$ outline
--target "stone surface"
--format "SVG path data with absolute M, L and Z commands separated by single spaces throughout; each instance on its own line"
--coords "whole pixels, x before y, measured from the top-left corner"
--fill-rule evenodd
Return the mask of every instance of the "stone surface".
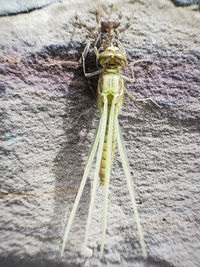
M 1 205 L 0 266 L 38 266 L 136 266 L 156 266 L 195 267 L 200 266 L 200 238 L 199 233 L 200 211 L 199 203 L 200 153 L 200 13 L 192 9 L 176 8 L 171 2 L 162 0 L 154 1 L 115 1 L 121 8 L 124 15 L 122 22 L 133 12 L 135 20 L 132 26 L 124 34 L 122 42 L 127 52 L 129 62 L 139 59 L 149 59 L 153 64 L 142 63 L 135 66 L 135 84 L 126 84 L 130 92 L 138 98 L 151 97 L 163 107 L 157 108 L 149 104 L 135 104 L 125 95 L 123 110 L 119 118 L 122 128 L 137 194 L 140 215 L 144 230 L 148 254 L 147 262 L 142 259 L 138 241 L 137 230 L 121 164 L 118 153 L 116 155 L 111 178 L 108 221 L 104 259 L 99 259 L 103 189 L 99 186 L 90 233 L 88 250 L 86 259 L 80 255 L 83 240 L 91 189 L 91 180 L 87 183 L 65 252 L 64 257 L 60 257 L 61 242 L 65 221 L 65 216 L 69 216 L 82 176 L 93 137 L 98 124 L 99 113 L 93 110 L 82 116 L 76 124 L 74 122 L 80 114 L 93 105 L 94 97 L 90 90 L 96 82 L 85 78 L 81 68 L 70 66 L 56 67 L 45 67 L 45 63 L 51 63 L 57 60 L 78 60 L 89 37 L 87 31 L 76 23 L 75 16 L 77 11 L 83 21 L 94 26 L 94 17 L 90 12 L 95 7 L 95 1 L 81 0 L 59 3 L 25 14 L 0 18 L 0 71 L 1 145 L 0 175 L 1 179 Z M 123 70 L 126 75 L 131 75 L 128 67 Z

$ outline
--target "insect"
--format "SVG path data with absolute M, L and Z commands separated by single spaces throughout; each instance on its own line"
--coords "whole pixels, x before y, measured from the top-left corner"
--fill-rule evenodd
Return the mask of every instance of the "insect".
M 121 48 L 121 44 L 119 40 L 119 35 L 129 28 L 132 25 L 133 21 L 133 15 L 129 18 L 127 20 L 126 24 L 122 27 L 120 21 L 122 17 L 122 13 L 121 12 L 117 7 L 112 4 L 113 5 L 107 6 L 109 7 L 104 6 L 100 6 L 96 9 L 95 13 L 96 21 L 96 26 L 94 27 L 90 27 L 86 25 L 86 24 L 82 22 L 79 16 L 77 16 L 77 19 L 82 26 L 87 29 L 95 40 L 94 46 L 95 50 L 96 48 L 105 50 L 107 46 L 117 46 Z
M 103 220 L 102 225 L 101 247 L 100 254 L 101 258 L 103 255 L 105 238 L 107 223 L 108 195 L 109 183 L 115 148 L 115 142 L 117 141 L 118 148 L 121 159 L 130 196 L 137 223 L 139 238 L 143 256 L 147 258 L 142 228 L 138 214 L 134 191 L 125 148 L 120 130 L 118 119 L 118 115 L 122 105 L 125 88 L 124 85 L 124 80 L 130 81 L 131 79 L 121 74 L 121 68 L 125 66 L 127 62 L 126 56 L 117 46 L 109 46 L 104 51 L 99 54 L 97 52 L 98 61 L 102 68 L 96 72 L 88 74 L 87 78 L 99 74 L 101 75 L 98 81 L 98 90 L 97 105 L 101 115 L 97 133 L 90 153 L 79 189 L 70 215 L 65 229 L 63 239 L 61 251 L 61 255 L 63 255 L 65 247 L 77 209 L 85 185 L 96 154 L 96 161 L 94 177 L 88 214 L 83 249 L 84 253 L 87 246 L 89 229 L 98 181 L 98 177 L 100 177 L 100 183 L 104 188 Z
M 120 34 L 124 32 L 126 30 L 132 25 L 133 21 L 133 15 L 129 18 L 127 20 L 126 24 L 122 27 L 121 24 L 120 19 L 122 18 L 122 14 L 121 12 L 115 5 L 111 4 L 112 5 L 106 6 L 101 5 L 97 8 L 95 12 L 96 22 L 96 26 L 94 27 L 90 27 L 81 21 L 80 17 L 78 15 L 77 18 L 79 24 L 83 26 L 90 34 L 95 39 L 93 47 L 94 53 L 96 54 L 96 58 L 97 68 L 98 66 L 98 55 L 99 51 L 104 51 L 107 47 L 111 46 L 115 46 L 119 47 L 121 51 L 125 54 L 125 50 L 119 39 Z M 86 74 L 85 67 L 85 59 L 88 53 L 91 44 L 92 43 L 88 42 L 82 54 L 82 62 L 84 74 Z M 84 76 L 89 77 L 89 74 Z

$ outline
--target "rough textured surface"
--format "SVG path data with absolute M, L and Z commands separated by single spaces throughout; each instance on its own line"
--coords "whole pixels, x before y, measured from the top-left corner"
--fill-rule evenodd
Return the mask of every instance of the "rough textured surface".
M 80 118 L 77 124 L 73 123 L 78 116 L 93 104 L 94 98 L 90 90 L 92 84 L 83 75 L 81 68 L 67 67 L 44 68 L 44 62 L 50 63 L 55 60 L 79 59 L 82 50 L 88 38 L 88 32 L 75 23 L 76 9 L 84 22 L 95 24 L 93 16 L 88 12 L 93 8 L 90 1 L 80 1 L 57 3 L 45 8 L 26 14 L 0 18 L 1 49 L 0 53 L 1 131 L 1 158 L 0 162 L 1 192 L 1 207 L 0 266 L 7 266 L 134 266 L 156 266 L 195 267 L 200 266 L 200 237 L 199 233 L 200 211 L 199 203 L 200 153 L 200 20 L 200 13 L 190 8 L 175 8 L 170 1 L 116 1 L 122 8 L 125 18 L 134 12 L 135 21 L 132 27 L 124 34 L 122 42 L 127 52 L 129 62 L 139 58 L 149 58 L 153 64 L 143 63 L 135 67 L 136 84 L 126 84 L 131 93 L 138 97 L 151 97 L 161 105 L 160 109 L 147 104 L 135 104 L 126 95 L 120 118 L 136 189 L 140 215 L 144 229 L 148 253 L 147 261 L 142 260 L 135 222 L 120 160 L 117 152 L 113 169 L 110 188 L 108 224 L 104 257 L 102 262 L 99 258 L 100 238 L 100 226 L 102 210 L 102 188 L 99 186 L 89 240 L 88 257 L 83 258 L 80 254 L 91 188 L 91 182 L 87 184 L 66 249 L 64 257 L 60 258 L 60 249 L 65 220 L 65 215 L 69 215 L 83 173 L 92 139 L 99 120 L 99 112 L 90 112 Z M 123 71 L 130 76 L 129 67 Z M 13 193 L 25 193 L 18 196 Z

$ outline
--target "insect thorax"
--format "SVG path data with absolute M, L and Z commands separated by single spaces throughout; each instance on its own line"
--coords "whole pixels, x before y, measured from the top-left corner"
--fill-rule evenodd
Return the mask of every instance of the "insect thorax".
M 98 85 L 98 108 L 101 110 L 104 104 L 104 97 L 105 95 L 108 101 L 108 104 L 111 104 L 113 99 L 113 97 L 117 97 L 119 100 L 117 101 L 120 107 L 121 107 L 123 94 L 124 92 L 124 82 L 119 73 L 113 73 L 105 72 L 99 80 Z

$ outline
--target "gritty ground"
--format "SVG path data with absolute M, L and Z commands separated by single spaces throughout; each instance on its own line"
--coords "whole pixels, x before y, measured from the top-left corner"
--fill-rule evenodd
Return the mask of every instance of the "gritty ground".
M 65 223 L 65 216 L 69 216 L 82 176 L 93 137 L 98 124 L 99 113 L 93 109 L 79 119 L 78 123 L 73 123 L 82 113 L 94 104 L 95 96 L 90 89 L 94 88 L 96 81 L 85 78 L 80 67 L 70 66 L 59 66 L 45 67 L 45 63 L 51 63 L 57 60 L 78 60 L 89 37 L 87 31 L 78 24 L 75 19 L 76 12 L 88 25 L 94 25 L 95 21 L 92 12 L 95 8 L 94 1 L 80 0 L 53 4 L 33 12 L 14 16 L 0 17 L 0 61 L 1 155 L 0 165 L 1 191 L 1 205 L 0 266 L 40 267 L 55 266 L 126 266 L 200 267 L 200 208 L 199 204 L 200 198 L 200 68 L 200 13 L 195 7 L 177 8 L 171 2 L 162 0 L 154 1 L 114 1 L 121 9 L 123 14 L 122 23 L 134 12 L 134 23 L 125 33 L 121 40 L 126 51 L 129 62 L 139 59 L 149 59 L 150 63 L 144 62 L 135 66 L 135 83 L 125 85 L 135 97 L 152 97 L 162 108 L 158 108 L 149 104 L 136 104 L 125 95 L 123 108 L 119 119 L 122 128 L 133 178 L 135 184 L 140 215 L 143 226 L 148 255 L 147 260 L 142 259 L 135 221 L 118 152 L 115 157 L 110 186 L 108 222 L 104 258 L 99 259 L 103 189 L 99 186 L 90 232 L 87 258 L 82 257 L 80 253 L 84 237 L 84 232 L 91 190 L 91 180 L 87 183 L 65 252 L 64 257 L 60 257 L 61 240 Z M 127 66 L 123 72 L 130 76 L 130 70 Z M 92 57 L 87 70 L 93 68 Z

